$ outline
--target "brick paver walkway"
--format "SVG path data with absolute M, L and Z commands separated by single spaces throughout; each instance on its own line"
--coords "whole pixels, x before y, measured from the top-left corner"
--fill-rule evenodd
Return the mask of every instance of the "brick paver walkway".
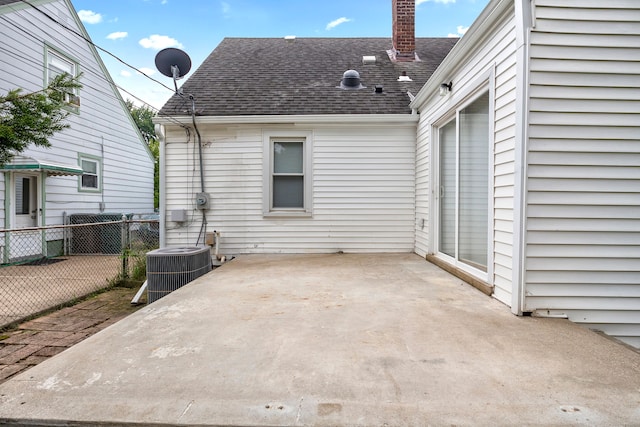
M 71 307 L 67 307 L 52 313 L 21 324 L 16 330 L 0 334 L 0 383 L 59 353 L 99 331 L 120 320 L 144 305 L 133 306 L 130 302 L 137 290 L 128 288 L 115 288 L 104 293 L 94 296 Z
M 0 267 L 0 327 L 63 303 L 105 288 L 111 280 L 117 277 L 122 268 L 122 258 L 118 255 L 104 255 L 96 256 L 71 256 L 55 259 L 53 264 L 31 265 L 25 264 Z

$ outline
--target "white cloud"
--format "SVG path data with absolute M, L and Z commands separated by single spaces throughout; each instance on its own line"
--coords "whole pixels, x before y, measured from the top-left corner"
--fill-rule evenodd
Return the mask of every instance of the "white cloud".
M 449 32 L 448 37 L 460 37 L 464 35 L 467 31 L 469 28 L 468 26 L 466 27 L 460 25 L 458 26 L 457 27 L 457 33 L 450 33 Z
M 155 74 L 156 70 L 150 68 L 144 67 L 142 67 L 138 69 L 140 71 L 148 76 Z
M 221 4 L 221 7 L 223 16 L 227 17 L 230 13 L 231 11 L 231 7 L 229 3 L 223 1 L 219 4 Z
M 168 3 L 168 0 L 162 0 L 161 3 L 163 5 L 164 5 Z
M 102 22 L 103 18 L 101 14 L 88 10 L 81 10 L 77 12 L 79 17 L 83 23 L 92 24 L 97 24 L 101 22 Z
M 344 23 L 349 22 L 352 20 L 345 17 L 341 17 L 337 19 L 330 22 L 326 25 L 326 30 L 330 30 Z
M 170 47 L 182 48 L 184 46 L 176 40 L 168 36 L 154 34 L 146 38 L 140 39 L 139 43 L 142 47 L 152 49 L 159 50 Z
M 128 34 L 127 32 L 113 32 L 113 33 L 108 34 L 106 38 L 112 40 L 116 40 L 125 38 L 129 35 Z
M 130 77 L 132 75 L 129 71 L 125 70 L 121 70 L 120 75 L 124 77 Z

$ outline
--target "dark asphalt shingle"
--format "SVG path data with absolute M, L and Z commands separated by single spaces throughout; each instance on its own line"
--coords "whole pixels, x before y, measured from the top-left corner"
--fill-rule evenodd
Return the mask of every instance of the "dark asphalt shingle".
M 453 38 L 416 38 L 416 51 L 421 61 L 409 63 L 392 62 L 386 51 L 392 47 L 390 38 L 296 38 L 294 42 L 280 38 L 225 38 L 183 85 L 184 95 L 192 94 L 195 99 L 197 114 L 210 116 L 257 115 L 363 114 L 399 114 L 410 113 L 408 91 L 415 95 L 459 39 Z M 161 109 L 160 115 L 183 115 L 189 113 L 190 101 L 175 95 Z M 348 68 L 357 70 L 366 89 L 356 90 L 342 90 L 338 88 L 343 74 Z M 376 65 L 362 65 L 362 56 L 373 56 L 377 58 Z M 413 82 L 399 82 L 398 78 L 405 71 Z M 373 93 L 375 85 L 381 85 L 385 88 L 382 94 Z
M 3 6 L 8 5 L 14 3 L 18 3 L 21 1 L 19 0 L 0 0 L 0 6 Z

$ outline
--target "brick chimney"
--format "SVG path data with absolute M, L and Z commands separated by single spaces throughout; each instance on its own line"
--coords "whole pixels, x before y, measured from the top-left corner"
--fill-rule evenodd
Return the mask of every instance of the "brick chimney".
M 402 62 L 408 62 L 416 60 L 415 49 L 415 0 L 392 0 L 392 41 L 393 47 L 392 51 L 394 60 Z

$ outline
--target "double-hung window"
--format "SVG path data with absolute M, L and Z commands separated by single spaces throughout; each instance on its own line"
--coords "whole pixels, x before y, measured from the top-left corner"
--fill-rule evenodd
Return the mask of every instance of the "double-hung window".
M 273 143 L 272 203 L 272 208 L 277 209 L 304 209 L 304 141 L 300 140 L 281 140 L 275 139 Z
M 307 216 L 311 214 L 311 138 L 310 133 L 297 133 L 283 132 L 271 134 L 265 134 L 264 141 L 264 168 L 265 172 L 263 206 L 265 215 L 300 216 Z
M 81 154 L 79 157 L 79 164 L 83 171 L 83 173 L 80 177 L 79 188 L 80 191 L 84 191 L 97 192 L 101 191 L 101 162 L 99 158 L 92 156 Z
M 58 52 L 48 48 L 46 52 L 46 85 L 51 84 L 54 79 L 59 76 L 66 73 L 72 77 L 76 77 L 78 74 L 78 66 L 76 62 Z M 80 105 L 80 100 L 77 89 L 71 89 L 68 91 L 63 93 L 64 100 L 69 106 L 71 108 L 77 109 Z

